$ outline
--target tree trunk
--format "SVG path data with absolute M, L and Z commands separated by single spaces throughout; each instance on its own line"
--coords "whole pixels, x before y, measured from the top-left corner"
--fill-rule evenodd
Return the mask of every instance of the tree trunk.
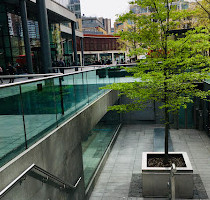
M 165 162 L 168 163 L 168 144 L 169 130 L 169 115 L 168 108 L 165 108 Z

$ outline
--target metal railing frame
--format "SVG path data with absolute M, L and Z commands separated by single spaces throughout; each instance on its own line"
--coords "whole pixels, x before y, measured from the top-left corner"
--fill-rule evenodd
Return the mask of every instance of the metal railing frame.
M 13 86 L 22 85 L 39 81 L 44 81 L 50 79 L 62 77 L 76 74 L 89 72 L 91 71 L 95 71 L 97 66 L 99 70 L 100 69 L 103 69 L 111 67 L 120 66 L 135 66 L 136 64 L 137 63 L 134 63 L 130 64 L 120 64 L 112 65 L 98 65 L 82 66 L 82 67 L 93 67 L 95 68 L 85 71 L 78 71 L 62 74 L 63 73 L 41 74 L 41 76 L 46 75 L 48 75 L 48 77 L 41 78 L 37 78 L 32 80 L 21 81 L 16 83 L 12 83 L 3 85 L 0 85 L 0 89 L 3 88 L 9 87 Z M 25 75 L 25 77 L 35 77 L 36 75 L 31 74 L 29 75 Z M 21 77 L 21 75 L 20 75 L 10 75 L 7 77 L 15 78 L 12 76 Z M 77 66 L 80 67 L 81 67 L 81 66 Z
M 1 191 L 0 192 L 0 199 L 8 193 L 11 189 L 15 187 L 16 184 L 25 180 L 25 178 L 27 175 L 30 176 L 30 172 L 32 171 L 38 175 L 41 175 L 42 177 L 42 181 L 43 183 L 47 183 L 50 181 L 54 183 L 59 189 L 66 192 L 70 192 L 76 190 L 76 189 L 80 182 L 82 178 L 80 177 L 74 185 L 69 184 L 57 177 L 43 169 L 34 164 L 33 164 L 29 167 L 22 173 L 9 184 Z M 39 173 L 35 172 L 38 171 Z

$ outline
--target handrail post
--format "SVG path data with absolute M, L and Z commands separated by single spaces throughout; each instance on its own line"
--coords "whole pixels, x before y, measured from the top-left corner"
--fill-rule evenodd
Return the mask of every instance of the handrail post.
M 62 115 L 64 115 L 64 105 L 63 96 L 63 92 L 62 83 L 63 77 L 59 77 L 59 83 L 60 93 L 61 103 L 61 107 Z
M 174 163 L 172 163 L 170 174 L 169 181 L 169 199 L 174 200 L 175 200 L 175 174 L 177 171 L 176 167 Z
M 26 128 L 25 121 L 24 108 L 23 104 L 24 106 L 23 101 L 22 92 L 22 88 L 20 84 L 19 86 L 20 94 L 21 108 L 22 114 L 23 124 L 24 130 L 25 142 L 25 146 L 26 150 L 28 148 L 27 139 Z

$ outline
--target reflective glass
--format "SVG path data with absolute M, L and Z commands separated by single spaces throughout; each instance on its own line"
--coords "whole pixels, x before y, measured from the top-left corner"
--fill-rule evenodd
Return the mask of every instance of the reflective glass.
M 60 77 L 19 85 L 21 86 L 13 86 L 6 88 L 0 88 L 0 100 L 1 105 L 0 109 L 1 117 L 0 123 L 1 127 L 0 134 L 0 164 L 3 163 L 3 158 L 5 162 L 12 158 L 9 154 L 15 156 L 26 147 L 26 143 L 29 146 L 37 141 L 64 121 L 91 102 L 98 98 L 100 94 L 102 94 L 106 91 L 99 88 L 110 83 L 107 69 L 96 70 Z M 8 127 L 7 121 L 9 121 L 9 131 L 7 131 Z M 26 132 L 26 138 L 24 137 Z
M 55 102 L 54 87 L 54 83 L 53 79 L 47 79 L 49 80 L 45 80 L 27 84 L 21 86 L 22 90 L 22 96 L 24 112 L 25 120 L 26 132 L 28 144 L 32 144 L 35 142 L 46 133 L 57 125 L 56 120 L 56 109 Z
M 89 71 L 91 72 L 87 72 L 87 76 L 88 92 L 89 102 L 91 102 L 95 100 L 98 96 L 98 92 L 99 90 L 97 84 L 97 80 L 96 75 L 97 71 Z
M 179 114 L 179 128 L 193 128 L 194 126 L 194 119 L 193 119 L 194 117 L 193 112 L 194 114 L 193 108 L 193 104 L 187 104 L 187 109 L 181 108 L 180 107 Z
M 84 84 L 83 75 L 83 73 L 78 73 L 80 74 L 75 74 L 74 77 L 74 85 L 76 100 L 76 110 L 78 110 L 82 108 L 88 104 L 88 100 L 87 87 L 87 82 L 85 86 Z M 86 76 L 84 78 L 86 81 Z
M 98 69 L 97 72 L 98 70 L 97 79 L 97 86 L 99 89 L 99 95 L 103 94 L 105 91 L 105 89 L 102 89 L 100 88 L 106 85 L 105 82 L 106 75 L 107 77 L 106 70 L 104 69 Z
M 58 115 L 58 121 L 61 122 L 67 118 L 67 117 L 72 116 L 75 112 L 76 108 L 76 104 L 75 97 L 76 99 L 74 84 L 74 80 L 73 75 L 69 75 L 71 76 L 67 76 L 61 77 L 56 79 L 55 82 L 57 86 L 56 99 L 57 111 Z
M 111 111 L 106 114 L 94 128 L 88 133 L 87 132 L 87 137 L 85 141 L 82 142 L 83 158 L 84 177 L 85 181 L 85 186 L 87 187 L 91 179 L 101 160 L 114 135 L 119 125 L 119 114 L 116 112 Z
M 193 103 L 192 105 L 191 103 L 187 105 L 187 128 L 193 128 L 194 126 L 194 118 L 193 120 L 194 114 L 193 116 L 194 112 L 194 110 Z
M 106 76 L 104 77 L 104 81 L 105 85 L 109 85 L 110 83 L 110 78 L 108 76 L 108 69 L 110 68 L 106 68 L 104 69 L 105 71 Z
M 0 103 L 1 107 L 0 112 L 0 160 L 0 166 L 4 165 L 3 164 L 11 159 L 17 155 L 22 151 L 25 149 L 25 138 L 23 122 L 22 109 L 22 105 L 19 86 L 12 86 L 14 87 L 2 88 L 0 90 Z

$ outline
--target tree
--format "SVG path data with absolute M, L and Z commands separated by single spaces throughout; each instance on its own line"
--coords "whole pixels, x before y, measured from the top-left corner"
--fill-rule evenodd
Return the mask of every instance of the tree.
M 197 4 L 196 9 L 195 16 L 194 16 L 196 19 L 198 27 L 199 26 L 205 26 L 205 27 L 208 31 L 209 34 L 210 30 L 210 24 L 209 26 L 210 22 L 210 1 L 208 0 L 202 0 L 200 1 L 196 0 L 196 6 Z M 208 55 L 210 55 L 210 50 L 209 48 Z
M 168 158 L 168 145 L 169 123 L 169 113 L 172 112 L 177 113 L 181 107 L 186 108 L 188 103 L 192 103 L 195 96 L 205 100 L 210 95 L 210 91 L 202 91 L 197 87 L 197 83 L 201 82 L 205 79 L 209 77 L 208 73 L 210 72 L 209 65 L 210 63 L 209 58 L 206 53 L 210 46 L 208 30 L 204 27 L 198 27 L 181 34 L 181 37 L 171 31 L 178 28 L 182 20 L 192 14 L 188 11 L 184 10 L 177 10 L 176 1 L 170 0 L 135 0 L 130 3 L 144 8 L 148 8 L 152 11 L 148 14 L 136 14 L 132 12 L 124 14 L 119 17 L 119 21 L 123 22 L 130 20 L 134 22 L 136 28 L 135 33 L 130 36 L 129 32 L 125 37 L 125 32 L 120 33 L 126 41 L 134 41 L 138 44 L 138 48 L 132 53 L 136 54 L 147 54 L 146 60 L 139 60 L 137 66 L 132 68 L 126 68 L 126 70 L 134 74 L 133 76 L 142 80 L 131 83 L 115 83 L 105 87 L 108 89 L 119 90 L 121 95 L 125 95 L 133 100 L 133 103 L 122 105 L 116 105 L 111 107 L 110 110 L 116 110 L 120 112 L 127 112 L 135 110 L 140 110 L 145 108 L 148 101 L 152 101 L 161 102 L 160 109 L 164 109 L 165 123 L 165 153 L 166 161 Z
M 200 0 L 195 0 L 196 4 L 198 5 L 197 8 L 198 12 L 197 12 L 198 14 L 197 15 L 199 19 L 199 22 L 203 23 L 207 28 L 209 28 L 210 18 L 210 1 L 208 0 L 204 0 L 198 1 Z
M 119 38 L 118 42 L 121 46 L 122 50 L 128 51 L 130 52 L 130 56 L 135 56 L 135 60 L 137 60 L 137 57 L 136 53 L 135 53 L 138 48 L 138 44 L 136 39 L 138 36 L 138 32 L 136 30 L 136 22 L 137 22 L 136 18 L 133 18 L 131 22 L 130 20 L 129 23 L 125 23 L 125 28 L 117 34 L 115 35 L 120 35 L 120 40 Z

